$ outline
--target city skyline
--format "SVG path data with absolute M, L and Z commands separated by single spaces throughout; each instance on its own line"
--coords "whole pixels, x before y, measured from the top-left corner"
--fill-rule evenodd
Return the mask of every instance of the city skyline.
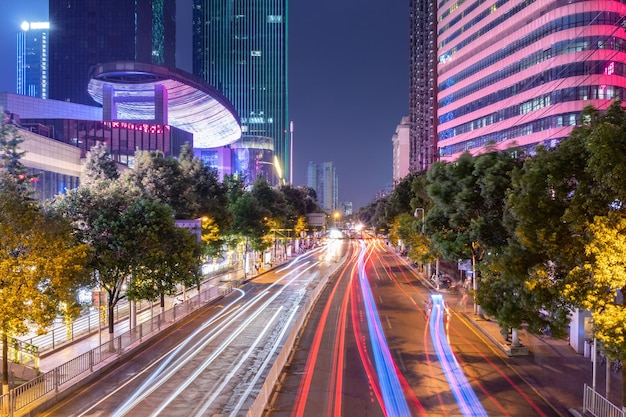
M 381 8 L 377 2 L 356 3 L 356 1 L 339 5 L 294 3 L 290 5 L 289 56 L 289 100 L 290 118 L 294 125 L 294 185 L 305 185 L 307 164 L 311 160 L 334 160 L 342 183 L 339 201 L 352 201 L 355 210 L 371 202 L 380 191 L 390 186 L 392 179 L 392 137 L 397 125 L 408 110 L 408 7 L 404 4 Z M 0 52 L 14 60 L 16 35 L 20 23 L 25 20 L 47 20 L 47 0 L 26 0 L 18 4 L 10 4 L 1 18 L 0 41 Z M 15 67 L 5 65 L 0 70 L 0 91 L 15 92 Z

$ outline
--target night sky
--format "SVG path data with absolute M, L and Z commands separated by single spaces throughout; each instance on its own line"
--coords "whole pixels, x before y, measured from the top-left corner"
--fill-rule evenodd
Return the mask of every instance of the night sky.
M 397 125 L 408 110 L 408 2 L 381 0 L 365 0 L 319 1 L 294 0 L 289 3 L 289 100 L 290 119 L 294 121 L 294 185 L 306 185 L 306 174 L 309 161 L 317 163 L 332 161 L 336 167 L 339 185 L 339 202 L 352 201 L 355 210 L 371 202 L 379 191 L 388 187 L 392 179 L 392 148 L 391 139 Z M 0 20 L 0 91 L 15 92 L 15 76 L 16 34 L 22 21 L 47 21 L 48 0 L 3 1 Z M 179 14 L 178 22 L 185 21 L 188 14 Z

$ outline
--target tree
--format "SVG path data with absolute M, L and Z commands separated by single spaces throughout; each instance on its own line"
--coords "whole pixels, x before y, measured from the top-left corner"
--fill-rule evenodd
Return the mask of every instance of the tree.
M 18 191 L 24 199 L 33 199 L 33 193 L 32 182 L 36 179 L 37 175 L 30 174 L 28 168 L 22 164 L 21 159 L 26 153 L 20 150 L 19 145 L 24 141 L 17 129 L 14 125 L 2 121 L 0 124 L 0 166 L 2 173 L 12 180 Z
M 232 221 L 232 214 L 225 209 L 228 204 L 228 190 L 227 185 L 219 181 L 217 171 L 203 164 L 201 160 L 193 156 L 193 148 L 186 143 L 182 148 L 178 159 L 181 173 L 180 180 L 185 191 L 184 197 L 187 203 L 188 212 L 177 214 L 180 216 L 188 216 L 179 218 L 200 218 L 205 216 L 212 218 L 221 232 L 225 232 Z M 172 205 L 176 212 L 178 207 Z
M 19 140 L 5 137 L 13 134 L 13 130 L 0 125 L 0 137 L 3 143 L 2 156 L 3 165 L 0 174 L 0 327 L 3 348 L 2 381 L 3 393 L 8 393 L 8 355 L 9 337 L 26 334 L 29 330 L 26 324 L 33 323 L 40 329 L 48 328 L 61 311 L 62 302 L 72 302 L 72 297 L 83 275 L 87 251 L 85 245 L 77 245 L 73 239 L 69 223 L 42 208 L 40 204 L 29 195 L 32 189 L 24 184 L 27 180 L 26 170 L 19 160 L 22 154 L 16 150 Z
M 409 174 L 397 183 L 386 202 L 385 218 L 385 222 L 389 224 L 393 223 L 396 217 L 401 214 L 412 214 L 413 208 L 410 201 L 414 198 L 413 185 L 413 181 L 419 176 L 424 174 Z
M 453 163 L 436 162 L 428 173 L 428 193 L 434 202 L 434 206 L 428 213 L 426 222 L 434 245 L 447 260 L 471 259 L 473 268 L 474 290 L 478 289 L 477 265 L 488 252 L 496 252 L 506 245 L 509 234 L 503 223 L 505 198 L 511 182 L 511 171 L 522 163 L 514 158 L 511 150 L 506 152 L 490 152 L 474 157 L 466 153 Z
M 433 209 L 429 210 L 426 222 L 431 232 L 434 244 L 439 247 L 446 258 L 451 260 L 462 259 L 475 259 L 479 261 L 490 248 L 499 248 L 505 244 L 508 235 L 502 223 L 505 198 L 510 182 L 510 174 L 517 161 L 510 154 L 503 152 L 492 152 L 473 157 L 469 154 L 464 154 L 454 163 L 436 163 L 428 173 L 429 184 L 427 190 L 434 203 Z
M 92 271 L 92 278 L 96 286 L 107 293 L 108 324 L 110 337 L 113 338 L 114 326 L 113 316 L 114 309 L 118 302 L 125 297 L 123 287 L 135 264 L 138 255 L 135 249 L 139 242 L 134 239 L 133 225 L 126 221 L 123 216 L 136 197 L 128 194 L 126 189 L 117 182 L 105 184 L 95 182 L 70 191 L 66 194 L 58 197 L 54 203 L 55 210 L 73 223 L 75 229 L 76 239 L 89 246 L 88 268 Z
M 174 210 L 176 219 L 189 219 L 190 211 L 190 204 L 187 191 L 189 184 L 183 179 L 180 164 L 176 158 L 171 157 L 167 157 L 160 151 L 138 151 L 135 155 L 135 165 L 133 169 L 125 171 L 121 179 L 127 186 L 139 190 L 140 194 L 149 198 L 154 198 L 170 205 Z
M 385 231 L 385 234 L 389 229 L 389 225 L 386 220 L 386 207 L 389 197 L 385 196 L 377 199 L 368 205 L 359 209 L 355 215 L 355 217 L 360 222 L 379 232 L 380 231 Z
M 91 147 L 88 153 L 84 171 L 85 173 L 84 177 L 87 182 L 92 181 L 115 180 L 121 176 L 117 165 L 109 152 L 105 143 L 100 143 Z
M 171 209 L 168 205 L 153 199 L 137 199 L 122 216 L 122 220 L 128 225 L 127 232 L 130 241 L 135 243 L 135 252 L 140 255 L 134 262 L 131 269 L 126 296 L 131 300 L 147 300 L 154 301 L 160 297 L 161 308 L 165 307 L 164 300 L 166 295 L 174 295 L 179 284 L 183 285 L 188 288 L 199 284 L 199 276 L 198 272 L 200 249 L 196 236 L 187 230 L 177 227 L 173 218 Z

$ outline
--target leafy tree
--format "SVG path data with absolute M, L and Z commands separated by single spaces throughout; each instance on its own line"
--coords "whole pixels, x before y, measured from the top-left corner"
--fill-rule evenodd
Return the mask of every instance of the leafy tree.
M 413 214 L 403 213 L 395 217 L 394 221 L 391 225 L 388 236 L 390 241 L 393 245 L 398 245 L 400 239 L 408 249 L 407 256 L 411 259 L 418 262 L 423 265 L 432 262 L 437 258 L 433 255 L 434 251 L 429 238 L 421 233 L 421 219 L 418 223 Z
M 13 130 L 0 123 L 0 139 L 2 143 L 0 178 L 0 327 L 2 342 L 2 383 L 3 393 L 8 393 L 8 355 L 9 337 L 26 334 L 29 330 L 26 323 L 33 323 L 40 329 L 48 328 L 62 311 L 60 307 L 63 302 L 72 303 L 71 297 L 82 277 L 87 252 L 85 245 L 76 245 L 68 223 L 52 213 L 43 210 L 39 203 L 28 194 L 33 189 L 25 185 L 27 179 L 26 170 L 19 160 L 22 154 L 16 149 L 21 140 L 15 138 Z
M 498 253 L 507 243 L 509 234 L 503 223 L 505 200 L 511 181 L 511 173 L 515 167 L 521 164 L 510 152 L 490 152 L 474 157 L 466 153 L 453 163 L 436 162 L 428 173 L 429 184 L 427 190 L 435 205 L 428 212 L 426 223 L 433 243 L 446 259 L 453 261 L 460 259 L 471 259 L 474 271 L 477 271 L 477 266 L 488 252 Z M 474 274 L 474 284 L 477 288 L 478 277 Z
M 264 240 L 264 237 L 269 234 L 270 228 L 267 221 L 271 215 L 269 211 L 259 203 L 251 193 L 247 192 L 229 205 L 229 209 L 233 214 L 233 222 L 231 226 L 230 232 L 234 235 L 250 244 L 253 250 L 265 250 L 268 246 L 268 242 Z
M 410 201 L 414 198 L 413 187 L 413 182 L 419 174 L 409 174 L 397 183 L 386 202 L 385 218 L 385 222 L 389 224 L 393 223 L 396 217 L 401 214 L 412 214 L 413 208 Z
M 85 173 L 85 181 L 115 180 L 121 176 L 117 165 L 109 152 L 105 143 L 100 143 L 92 146 L 87 155 L 84 171 Z
M 92 277 L 97 286 L 108 294 L 107 301 L 110 337 L 113 337 L 114 327 L 114 309 L 118 302 L 125 297 L 123 287 L 136 266 L 141 254 L 136 251 L 136 247 L 139 243 L 136 239 L 134 229 L 137 225 L 126 220 L 124 215 L 137 197 L 130 194 L 125 187 L 120 186 L 119 181 L 107 185 L 94 183 L 89 186 L 82 186 L 63 195 L 58 197 L 54 204 L 55 209 L 74 224 L 76 239 L 90 246 L 88 266 L 93 273 Z
M 435 163 L 428 173 L 428 193 L 434 202 L 434 206 L 428 213 L 426 223 L 432 233 L 431 237 L 434 243 L 448 260 L 465 259 L 474 259 L 479 262 L 488 250 L 498 248 L 506 244 L 508 234 L 502 222 L 505 198 L 510 182 L 510 174 L 517 162 L 508 152 L 492 152 L 474 157 L 469 154 L 464 154 L 454 163 Z
M 187 202 L 188 212 L 179 214 L 189 216 L 185 218 L 200 218 L 204 216 L 212 218 L 221 232 L 226 231 L 232 221 L 232 214 L 225 209 L 228 205 L 228 188 L 225 183 L 220 182 L 216 171 L 207 166 L 204 166 L 201 160 L 193 156 L 193 149 L 187 143 L 182 149 L 178 159 L 180 166 L 182 186 L 185 187 L 185 199 Z M 174 211 L 178 208 L 173 205 Z
M 607 128 L 603 119 L 594 109 L 586 109 L 584 113 L 586 124 L 575 128 L 568 138 L 552 149 L 538 148 L 535 156 L 526 160 L 522 168 L 516 171 L 513 176 L 512 190 L 508 199 L 505 221 L 514 238 L 511 242 L 511 248 L 520 247 L 519 260 L 525 265 L 526 277 L 520 272 L 506 270 L 517 263 L 511 260 L 502 267 L 505 276 L 524 278 L 524 288 L 533 294 L 526 299 L 533 301 L 526 304 L 525 319 L 529 324 L 529 330 L 537 332 L 542 324 L 539 317 L 549 325 L 553 334 L 563 334 L 569 324 L 568 311 L 576 304 L 581 305 L 587 294 L 589 280 L 582 279 L 579 266 L 589 262 L 585 249 L 588 239 L 589 225 L 597 215 L 604 215 L 615 206 L 616 194 L 594 176 L 594 172 L 607 170 L 614 160 L 602 162 L 593 149 L 603 145 L 594 142 L 604 136 L 597 133 Z M 615 120 L 615 108 L 609 112 L 609 118 Z M 500 316 L 505 322 L 510 318 Z
M 135 200 L 122 216 L 122 220 L 128 225 L 127 230 L 129 241 L 136 242 L 135 251 L 141 256 L 134 262 L 126 295 L 130 300 L 140 300 L 144 299 L 154 301 L 160 297 L 161 308 L 165 307 L 165 296 L 175 294 L 179 284 L 189 287 L 199 285 L 199 276 L 198 272 L 200 249 L 196 236 L 187 230 L 177 227 L 173 218 L 171 208 L 167 205 L 156 200 L 144 199 Z
M 285 226 L 292 229 L 298 221 L 308 213 L 322 212 L 315 199 L 315 191 L 307 187 L 293 187 L 290 185 L 282 185 L 279 189 L 285 201 L 287 217 Z
M 624 296 L 626 289 L 626 260 L 623 255 L 626 250 L 626 218 L 613 213 L 608 216 L 598 216 L 589 228 L 590 239 L 585 248 L 586 253 L 589 257 L 587 262 L 575 268 L 569 273 L 578 280 L 586 282 L 590 288 L 581 303 L 583 307 L 591 311 L 594 322 L 596 337 L 601 340 L 610 356 L 614 359 L 623 358 L 626 351 L 626 307 L 624 303 Z M 574 289 L 568 286 L 567 290 Z
M 216 172 L 209 167 L 205 167 L 199 159 L 194 157 L 192 148 L 187 144 L 182 147 L 179 158 L 167 157 L 158 151 L 138 152 L 136 166 L 134 170 L 126 172 L 123 181 L 137 188 L 141 194 L 148 198 L 155 198 L 173 207 L 175 219 L 210 219 L 211 231 L 203 226 L 204 243 L 205 243 L 204 254 L 211 256 L 219 256 L 224 246 L 223 236 L 232 221 L 232 214 L 227 210 L 228 202 L 227 186 L 219 182 Z M 209 228 L 209 221 L 205 220 L 202 225 Z
M 359 209 L 355 215 L 355 217 L 360 222 L 372 228 L 378 232 L 383 231 L 388 232 L 389 228 L 389 225 L 386 220 L 386 207 L 389 197 L 385 196 L 377 199 L 368 205 Z
M 138 151 L 135 155 L 135 167 L 131 170 L 125 171 L 122 180 L 127 186 L 136 188 L 144 196 L 157 199 L 170 205 L 174 210 L 176 219 L 189 219 L 189 201 L 185 198 L 187 194 L 186 189 L 188 185 L 182 178 L 182 174 L 180 164 L 176 158 L 170 157 L 165 157 L 161 151 Z
M 0 121 L 0 166 L 2 173 L 12 180 L 17 189 L 24 199 L 33 199 L 33 192 L 32 181 L 36 180 L 37 175 L 29 174 L 28 168 L 20 161 L 26 152 L 20 150 L 19 146 L 24 140 L 19 134 L 18 130 L 14 125 Z
M 287 227 L 288 211 L 288 207 L 283 194 L 270 186 L 266 179 L 262 177 L 258 177 L 254 183 L 250 192 L 251 194 L 262 207 L 269 213 L 269 217 L 273 220 L 276 226 L 283 228 Z

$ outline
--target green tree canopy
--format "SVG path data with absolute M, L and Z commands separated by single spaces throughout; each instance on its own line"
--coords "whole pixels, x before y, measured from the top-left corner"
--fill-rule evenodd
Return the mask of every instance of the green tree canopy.
M 62 313 L 61 303 L 73 304 L 75 291 L 83 279 L 87 252 L 86 245 L 76 244 L 68 222 L 41 207 L 40 203 L 31 197 L 32 189 L 29 184 L 26 170 L 20 161 L 22 153 L 16 148 L 22 141 L 15 136 L 16 130 L 0 123 L 0 139 L 2 146 L 0 156 L 2 163 L 0 170 L 0 327 L 3 349 L 2 385 L 4 394 L 8 392 L 8 340 L 10 336 L 23 335 L 29 331 L 28 324 L 35 324 L 41 331 L 51 326 L 57 315 Z

